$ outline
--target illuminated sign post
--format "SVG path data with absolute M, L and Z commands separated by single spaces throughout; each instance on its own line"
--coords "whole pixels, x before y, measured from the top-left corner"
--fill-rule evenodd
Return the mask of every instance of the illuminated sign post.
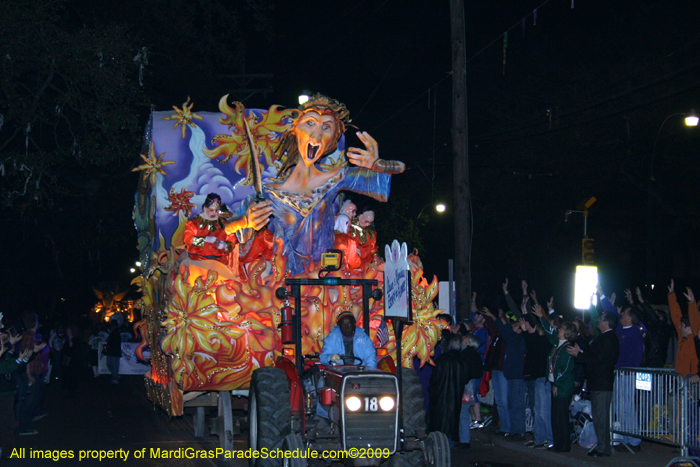
M 586 310 L 590 308 L 591 302 L 591 296 L 596 293 L 596 290 L 598 282 L 598 274 L 597 267 L 593 266 L 576 266 L 574 308 L 581 310 Z

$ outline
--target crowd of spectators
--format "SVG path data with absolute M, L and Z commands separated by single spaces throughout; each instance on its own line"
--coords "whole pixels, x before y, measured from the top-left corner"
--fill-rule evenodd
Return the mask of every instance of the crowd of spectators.
M 76 397 L 83 377 L 98 377 L 97 364 L 99 347 L 107 347 L 111 340 L 112 355 L 116 355 L 122 342 L 133 338 L 127 323 L 115 319 L 106 324 L 114 333 L 105 332 L 105 322 L 92 326 L 79 326 L 69 321 L 58 321 L 51 325 L 43 325 L 35 312 L 27 311 L 11 322 L 0 312 L 0 459 L 9 458 L 14 448 L 15 433 L 24 436 L 36 435 L 38 422 L 49 415 L 45 407 L 45 396 L 48 386 L 56 389 L 63 398 Z M 117 356 L 116 375 L 112 373 L 112 382 L 118 382 L 119 360 Z M 111 339 L 112 334 L 117 340 Z
M 590 400 L 590 415 L 598 443 L 587 453 L 595 458 L 611 455 L 610 422 L 611 401 L 616 400 L 612 421 L 623 424 L 627 432 L 637 433 L 638 414 L 634 394 L 627 394 L 628 389 L 614 385 L 616 368 L 672 368 L 690 383 L 700 382 L 698 363 L 700 358 L 700 315 L 693 291 L 687 287 L 679 304 L 673 280 L 668 287 L 668 304 L 652 306 L 644 297 L 640 288 L 624 290 L 624 298 L 618 300 L 615 293 L 606 295 L 600 285 L 591 300 L 591 308 L 581 317 L 566 319 L 554 310 L 554 298 L 541 305 L 534 290 L 529 290 L 526 280 L 521 282 L 519 305 L 511 295 L 507 278 L 502 286 L 503 298 L 493 309 L 477 305 L 476 292 L 472 297 L 470 319 L 453 325 L 449 315 L 440 315 L 447 327 L 435 351 L 435 368 L 419 368 L 426 396 L 428 431 L 443 430 L 456 448 L 470 448 L 470 430 L 484 428 L 479 398 L 493 395 L 491 406 L 484 410 L 490 417 L 492 428 L 503 438 L 534 448 L 560 452 L 569 452 L 576 428 L 571 409 L 572 400 Z M 629 448 L 619 452 L 641 451 L 641 439 L 622 435 L 619 440 Z

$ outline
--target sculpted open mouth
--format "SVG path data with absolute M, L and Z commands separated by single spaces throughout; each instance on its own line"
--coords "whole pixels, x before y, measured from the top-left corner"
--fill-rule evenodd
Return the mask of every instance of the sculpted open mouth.
M 316 155 L 320 148 L 320 145 L 315 145 L 311 143 L 308 143 L 306 152 L 307 160 L 311 161 L 314 160 Z

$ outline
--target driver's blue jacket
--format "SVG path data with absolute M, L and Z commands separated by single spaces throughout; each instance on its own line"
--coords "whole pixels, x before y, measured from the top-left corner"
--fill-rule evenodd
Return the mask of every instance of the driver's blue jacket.
M 353 350 L 354 356 L 362 359 L 362 365 L 373 368 L 377 367 L 376 349 L 367 333 L 361 328 L 356 326 L 353 338 Z M 338 353 L 341 356 L 345 354 L 345 348 L 341 331 L 336 325 L 325 339 L 320 357 L 320 362 L 325 365 L 329 365 L 331 356 Z M 359 365 L 359 362 L 354 363 Z

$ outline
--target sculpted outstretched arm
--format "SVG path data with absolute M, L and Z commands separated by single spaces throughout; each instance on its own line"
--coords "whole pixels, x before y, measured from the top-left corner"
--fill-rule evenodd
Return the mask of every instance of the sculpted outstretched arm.
M 380 159 L 378 155 L 378 143 L 366 132 L 357 131 L 357 135 L 361 142 L 365 145 L 365 149 L 356 148 L 352 147 L 347 149 L 347 155 L 351 163 L 358 166 L 371 169 L 372 171 L 389 174 L 395 174 L 402 173 L 406 168 L 404 163 L 399 161 L 387 160 Z

